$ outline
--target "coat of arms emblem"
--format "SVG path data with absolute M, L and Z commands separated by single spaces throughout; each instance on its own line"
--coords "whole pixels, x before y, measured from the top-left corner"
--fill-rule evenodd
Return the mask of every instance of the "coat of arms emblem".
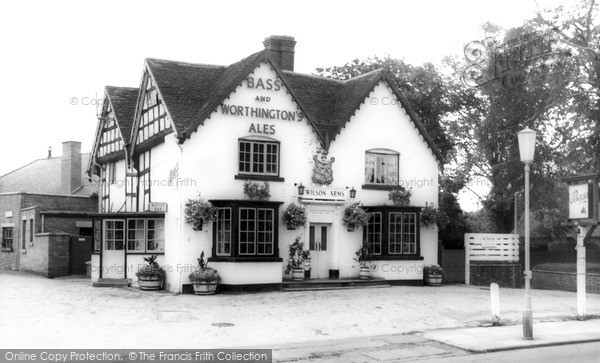
M 332 168 L 332 164 L 335 160 L 334 156 L 327 160 L 327 152 L 323 150 L 319 150 L 313 157 L 315 162 L 313 172 L 312 181 L 316 184 L 325 185 L 329 185 L 333 182 Z

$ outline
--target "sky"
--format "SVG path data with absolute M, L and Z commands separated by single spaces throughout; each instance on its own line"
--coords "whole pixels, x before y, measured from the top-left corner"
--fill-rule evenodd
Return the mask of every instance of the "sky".
M 481 37 L 480 24 L 490 21 L 507 28 L 519 25 L 524 19 L 534 16 L 537 9 L 555 5 L 558 0 L 519 0 L 491 1 L 487 0 L 335 1 L 154 1 L 11 1 L 0 4 L 0 40 L 2 47 L 0 62 L 0 103 L 3 113 L 0 123 L 0 176 L 37 159 L 46 157 L 48 147 L 52 147 L 54 156 L 60 156 L 62 141 L 82 141 L 82 151 L 90 152 L 96 125 L 97 104 L 101 103 L 105 85 L 139 87 L 144 58 L 158 58 L 198 63 L 228 65 L 262 49 L 264 39 L 270 35 L 290 35 L 296 39 L 295 58 L 295 72 L 313 73 L 317 67 L 342 65 L 355 59 L 386 55 L 417 65 L 427 62 L 438 63 L 445 55 L 462 55 L 465 44 Z

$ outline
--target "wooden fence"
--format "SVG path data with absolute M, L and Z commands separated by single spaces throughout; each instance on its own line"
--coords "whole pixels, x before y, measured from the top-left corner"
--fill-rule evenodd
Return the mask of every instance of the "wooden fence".
M 469 233 L 465 235 L 465 283 L 470 284 L 470 269 L 471 261 L 494 261 L 519 262 L 519 234 L 491 234 Z

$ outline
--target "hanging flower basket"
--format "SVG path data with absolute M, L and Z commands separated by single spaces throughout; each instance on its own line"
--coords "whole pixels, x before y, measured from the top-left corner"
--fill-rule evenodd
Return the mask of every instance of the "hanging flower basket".
M 244 182 L 243 189 L 244 194 L 252 200 L 264 200 L 268 199 L 271 195 L 270 194 L 270 186 L 268 182 L 262 183 L 252 182 L 248 180 Z
M 368 213 L 364 209 L 359 206 L 361 205 L 357 202 L 346 207 L 344 211 L 343 224 L 347 227 L 349 231 L 353 231 L 360 227 L 365 227 L 368 223 L 370 217 Z
M 421 225 L 428 226 L 432 226 L 437 225 L 440 230 L 444 228 L 449 224 L 449 219 L 446 213 L 442 210 L 435 208 L 433 204 L 427 204 L 422 210 L 420 216 Z
M 388 199 L 393 201 L 392 202 L 397 206 L 405 206 L 409 205 L 410 201 L 410 197 L 412 196 L 412 191 L 410 190 L 407 191 L 404 187 L 400 186 L 398 186 L 391 190 L 390 191 L 388 195 Z
M 283 213 L 282 218 L 284 222 L 289 230 L 294 230 L 305 225 L 307 220 L 307 215 L 306 208 L 295 203 L 290 203 Z
M 209 202 L 201 198 L 195 199 L 189 199 L 185 204 L 185 222 L 192 224 L 192 228 L 196 231 L 201 231 L 204 224 L 208 224 L 214 220 L 216 216 L 217 208 Z

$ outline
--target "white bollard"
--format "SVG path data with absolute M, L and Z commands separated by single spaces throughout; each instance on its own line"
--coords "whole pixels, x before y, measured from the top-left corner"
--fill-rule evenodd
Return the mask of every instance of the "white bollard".
M 496 283 L 491 283 L 490 286 L 491 309 L 492 317 L 492 323 L 495 327 L 496 326 L 500 324 L 500 313 L 499 290 L 499 285 Z

